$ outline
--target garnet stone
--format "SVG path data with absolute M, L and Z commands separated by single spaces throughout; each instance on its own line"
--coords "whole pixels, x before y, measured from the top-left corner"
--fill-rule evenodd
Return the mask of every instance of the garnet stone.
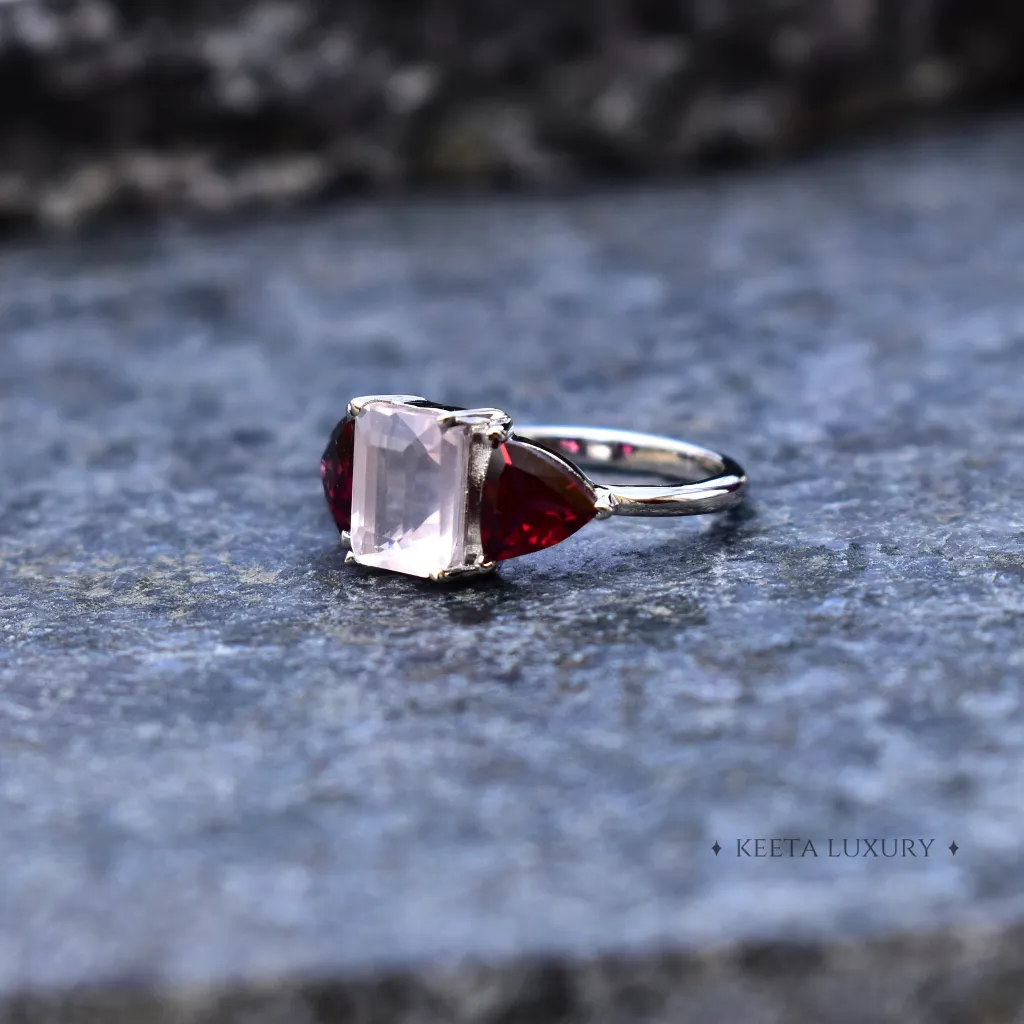
M 593 496 L 580 480 L 561 460 L 532 444 L 509 440 L 492 453 L 485 483 L 481 516 L 481 536 L 485 558 L 489 561 L 498 561 L 538 551 L 563 541 L 592 520 L 596 514 Z
M 349 531 L 351 526 L 352 478 L 355 420 L 351 415 L 347 415 L 335 428 L 321 460 L 321 474 L 325 495 L 332 515 L 339 531 Z

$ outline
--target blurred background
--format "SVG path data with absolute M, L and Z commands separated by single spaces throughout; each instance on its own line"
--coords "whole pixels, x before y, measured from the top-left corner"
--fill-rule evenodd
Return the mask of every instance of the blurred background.
M 886 131 L 1013 101 L 1024 92 L 1024 6 L 1011 0 L 401 0 L 0 0 L 0 226 L 74 225 L 107 213 L 170 210 L 218 211 L 416 185 L 557 187 L 589 177 L 658 176 L 739 161 L 772 160 L 866 132 Z

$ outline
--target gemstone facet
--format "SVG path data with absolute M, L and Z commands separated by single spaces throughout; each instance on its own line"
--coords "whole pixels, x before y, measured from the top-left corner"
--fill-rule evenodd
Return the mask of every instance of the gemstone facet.
M 467 485 L 471 435 L 461 427 L 440 428 L 438 410 L 376 401 L 365 406 L 355 422 L 351 494 L 351 540 L 353 557 L 361 564 L 423 577 L 433 576 L 462 565 L 465 560 Z
M 330 511 L 339 531 L 348 532 L 351 527 L 352 480 L 355 421 L 351 414 L 347 416 L 336 426 L 321 460 L 321 476 L 325 494 Z
M 534 552 L 561 542 L 595 518 L 594 496 L 580 479 L 561 460 L 532 444 L 510 440 L 495 449 L 491 457 L 485 482 L 481 512 L 481 537 L 485 559 L 498 561 Z

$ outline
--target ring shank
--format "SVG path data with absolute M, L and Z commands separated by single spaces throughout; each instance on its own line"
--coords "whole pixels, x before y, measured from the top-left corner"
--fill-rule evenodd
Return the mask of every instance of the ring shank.
M 569 461 L 581 470 L 601 470 L 657 476 L 672 482 L 672 486 L 654 485 L 617 486 L 590 481 L 596 492 L 598 507 L 607 514 L 638 516 L 681 516 L 717 512 L 733 507 L 742 501 L 747 484 L 746 472 L 732 458 L 677 439 L 628 431 L 594 427 L 532 426 L 515 427 L 514 436 L 542 447 Z

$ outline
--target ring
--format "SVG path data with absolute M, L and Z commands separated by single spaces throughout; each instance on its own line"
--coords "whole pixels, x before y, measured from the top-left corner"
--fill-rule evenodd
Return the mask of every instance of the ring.
M 633 432 L 587 427 L 534 426 L 513 428 L 511 417 L 497 408 L 463 409 L 436 404 L 415 396 L 393 395 L 355 398 L 333 432 L 321 462 L 321 478 L 330 511 L 349 551 L 345 561 L 439 581 L 490 573 L 498 562 L 545 549 L 569 537 L 592 520 L 613 516 L 680 516 L 720 512 L 741 502 L 748 482 L 744 471 L 732 458 L 679 440 Z M 592 481 L 584 471 L 590 469 L 659 477 L 667 483 L 619 487 Z

